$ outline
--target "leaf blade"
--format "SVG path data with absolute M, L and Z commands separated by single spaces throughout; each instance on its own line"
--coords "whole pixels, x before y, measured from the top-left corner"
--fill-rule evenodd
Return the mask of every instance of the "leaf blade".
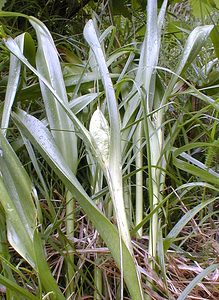
M 102 214 L 89 197 L 84 190 L 68 166 L 57 148 L 51 135 L 43 124 L 35 118 L 20 110 L 19 110 L 17 114 L 13 113 L 13 117 L 19 129 L 28 137 L 31 142 L 38 150 L 49 164 L 75 197 L 89 218 L 95 226 L 103 239 L 109 248 L 117 264 L 120 268 L 120 252 L 118 248 L 120 240 L 118 233 L 114 225 Z M 122 250 L 123 248 L 124 270 L 124 278 L 130 293 L 134 300 L 142 300 L 142 295 L 139 286 L 139 280 L 136 271 L 135 263 L 127 247 L 123 243 Z

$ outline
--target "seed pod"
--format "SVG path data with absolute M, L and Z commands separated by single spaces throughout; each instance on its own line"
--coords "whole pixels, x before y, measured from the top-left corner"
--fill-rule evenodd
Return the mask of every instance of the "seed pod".
M 109 151 L 110 137 L 109 126 L 107 121 L 105 117 L 99 108 L 98 106 L 96 110 L 91 117 L 89 129 L 90 133 L 93 138 L 95 143 L 95 147 L 98 149 L 99 155 L 101 155 L 103 162 L 107 165 L 108 165 L 109 157 Z

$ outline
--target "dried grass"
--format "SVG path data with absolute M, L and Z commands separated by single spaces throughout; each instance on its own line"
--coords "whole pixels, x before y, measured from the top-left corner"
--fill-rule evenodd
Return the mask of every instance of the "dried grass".
M 211 265 L 218 262 L 219 252 L 219 243 L 217 242 L 218 222 L 213 223 L 215 228 L 212 228 L 212 220 L 204 224 L 201 229 L 193 226 L 195 223 L 193 219 L 193 223 L 185 227 L 182 232 L 181 238 L 188 237 L 181 247 L 178 251 L 168 250 L 166 257 L 167 283 L 166 287 L 161 275 L 159 277 L 159 267 L 157 264 L 157 274 L 152 270 L 149 264 L 148 249 L 148 237 L 145 236 L 138 240 L 132 240 L 134 249 L 135 257 L 139 267 L 138 267 L 143 279 L 143 287 L 145 291 L 152 299 L 159 300 L 169 299 L 173 300 L 178 298 L 182 292 L 192 280 L 206 268 Z M 74 238 L 73 241 L 76 247 L 75 252 L 80 260 L 94 265 L 97 257 L 101 258 L 101 262 L 98 267 L 103 273 L 106 281 L 110 282 L 110 291 L 112 299 L 115 299 L 116 287 L 120 279 L 120 273 L 113 260 L 110 255 L 108 248 L 100 244 L 97 232 L 92 230 L 88 223 L 87 225 L 85 219 L 81 217 L 78 232 L 79 238 Z M 214 300 L 219 299 L 219 270 L 217 269 L 207 276 L 192 290 L 187 299 L 195 300 L 199 300 L 209 299 Z M 148 286 L 148 282 L 153 283 L 153 290 Z M 123 299 L 130 299 L 126 297 Z M 183 248 L 183 251 L 179 250 Z

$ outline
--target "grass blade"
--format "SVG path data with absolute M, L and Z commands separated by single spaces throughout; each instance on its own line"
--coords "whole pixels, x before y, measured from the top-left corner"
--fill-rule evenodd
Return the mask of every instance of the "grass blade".
M 192 143 L 179 148 L 180 149 L 175 149 L 173 152 L 173 161 L 175 165 L 176 166 L 180 169 L 185 171 L 198 177 L 217 186 L 219 185 L 219 173 L 216 172 L 201 162 L 185 152 L 186 151 L 196 148 L 201 147 L 217 147 L 219 146 L 213 143 L 203 143 L 199 142 L 201 143 Z M 189 162 L 185 161 L 176 157 L 180 156 L 183 158 Z
M 61 291 L 60 290 L 55 280 L 51 275 L 51 273 L 49 267 L 45 258 L 44 249 L 43 249 L 40 235 L 37 229 L 34 232 L 33 242 L 33 246 L 35 254 L 37 270 L 44 289 L 48 293 L 50 294 L 50 299 L 52 300 L 61 299 L 59 300 L 64 300 L 65 298 Z
M 21 287 L 14 282 L 6 278 L 0 274 L 0 283 L 9 289 L 15 292 L 15 293 L 24 297 L 23 299 L 34 300 L 38 300 L 39 298 L 33 295 L 25 289 Z
M 209 273 L 213 271 L 219 267 L 219 264 L 214 264 L 209 266 L 205 269 L 192 280 L 188 285 L 182 292 L 181 295 L 176 299 L 179 300 L 184 300 L 188 299 L 189 294 L 196 285 L 202 281 L 202 279 L 206 277 Z
M 168 250 L 170 245 L 178 235 L 185 225 L 200 211 L 211 203 L 219 199 L 217 198 L 213 198 L 211 199 L 206 201 L 198 205 L 187 212 L 178 222 L 169 233 L 165 239 L 164 240 L 164 248 L 166 252 Z

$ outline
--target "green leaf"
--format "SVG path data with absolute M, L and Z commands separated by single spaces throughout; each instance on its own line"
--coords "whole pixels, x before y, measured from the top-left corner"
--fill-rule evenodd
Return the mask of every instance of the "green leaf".
M 171 79 L 165 92 L 162 102 L 162 104 L 165 104 L 173 89 L 180 75 L 182 75 L 191 64 L 197 56 L 200 51 L 206 42 L 214 26 L 212 25 L 206 25 L 204 26 L 199 26 L 194 29 L 190 34 L 187 40 L 181 57 L 177 66 L 176 71 L 172 74 Z
M 166 25 L 166 33 L 175 34 L 173 35 L 177 37 L 177 39 L 182 40 L 183 38 L 183 32 L 179 29 L 181 25 L 181 21 L 175 20 L 177 21 L 171 20 L 170 19 Z
M 0 229 L 1 227 L 0 236 L 0 258 L 2 270 L 2 275 L 10 280 L 15 282 L 15 280 L 13 276 L 12 271 L 11 265 L 9 261 L 10 260 L 10 256 L 7 238 L 6 221 L 5 213 L 3 208 L 1 204 L 0 205 Z M 12 299 L 14 295 L 11 289 L 6 289 L 6 298 Z M 21 300 L 21 298 L 17 296 L 18 300 Z
M 37 248 L 36 242 L 34 247 L 33 243 L 34 233 L 37 223 L 37 212 L 32 196 L 35 191 L 29 178 L 24 168 L 6 139 L 0 131 L 0 169 L 1 173 L 0 180 L 0 199 L 6 215 L 7 233 L 9 242 L 16 251 L 38 272 L 38 268 L 36 264 L 35 248 Z M 51 274 L 47 272 L 47 278 L 42 272 L 38 274 L 42 282 L 44 287 L 49 289 L 46 291 L 51 291 L 51 287 L 46 282 L 53 282 L 52 288 L 58 293 L 61 293 Z M 38 239 L 38 248 L 43 247 L 42 246 L 41 241 Z M 41 252 L 41 259 L 45 261 L 45 258 Z M 45 269 L 49 267 L 45 263 Z
M 188 299 L 189 294 L 196 286 L 198 284 L 211 272 L 212 272 L 216 269 L 219 268 L 219 264 L 214 264 L 209 266 L 205 269 L 192 280 L 182 292 L 180 296 L 176 299 L 179 300 L 184 300 Z
M 32 65 L 35 66 L 35 62 L 36 50 L 34 41 L 30 34 L 26 32 L 25 34 L 24 32 L 25 37 L 24 35 L 24 51 L 23 51 L 25 56 Z
M 8 80 L 5 98 L 1 124 L 1 128 L 4 130 L 2 131 L 5 135 L 8 127 L 11 110 L 15 99 L 16 93 L 18 88 L 21 69 L 21 63 L 19 59 L 17 57 L 12 54 L 10 54 L 10 64 L 9 71 Z M 25 34 L 22 34 L 15 38 L 15 41 L 20 49 L 20 50 L 23 54 L 24 44 Z
M 18 12 L 14 12 L 0 11 L 0 17 L 23 17 L 28 18 L 28 16 L 24 14 Z
M 6 218 L 7 229 L 7 233 L 9 242 L 16 251 L 27 261 L 35 268 L 34 258 L 31 239 L 32 239 L 31 233 L 25 227 L 30 225 L 24 226 L 25 222 L 20 214 L 23 214 L 22 210 L 17 211 L 17 208 L 13 202 L 15 200 L 20 201 L 20 199 L 12 199 L 8 193 L 1 176 L 0 178 L 0 193 L 1 191 L 0 199 L 1 203 L 4 208 L 7 219 Z
M 200 211 L 205 207 L 213 202 L 218 200 L 218 198 L 213 198 L 211 199 L 206 201 L 198 205 L 187 212 L 178 222 L 169 233 L 165 239 L 164 240 L 164 248 L 166 252 L 169 248 L 171 243 L 174 242 L 175 239 L 187 223 Z
M 34 231 L 33 246 L 34 250 L 36 259 L 36 264 L 39 276 L 43 286 L 47 293 L 50 293 L 50 299 L 52 300 L 61 299 L 59 300 L 64 300 L 65 298 L 61 292 L 55 280 L 51 275 L 51 273 L 49 267 L 45 258 L 44 250 L 42 246 L 40 235 L 37 229 Z
M 191 10 L 192 8 L 192 13 L 195 17 L 202 18 L 209 15 L 211 12 L 213 8 L 212 5 L 210 5 L 209 1 L 205 0 L 190 0 Z
M 21 287 L 14 282 L 8 279 L 1 275 L 0 276 L 0 283 L 7 288 L 13 291 L 17 294 L 23 296 L 22 300 L 23 299 L 34 300 L 38 300 L 39 298 L 31 294 L 28 290 Z
M 0 176 L 0 200 L 5 211 L 6 216 L 8 237 L 10 243 L 19 254 L 23 257 L 34 267 L 35 265 L 33 248 L 32 246 L 33 232 L 36 225 L 36 211 L 31 194 L 33 188 L 29 178 L 13 150 L 1 132 L 0 134 L 0 145 L 1 149 L 0 164 L 0 168 L 2 176 Z
M 215 53 L 218 59 L 219 59 L 219 25 L 215 25 L 212 31 L 211 32 L 210 36 L 214 47 Z
M 74 172 L 76 172 L 77 166 L 77 140 L 73 124 L 70 120 L 61 106 L 55 99 L 53 94 L 40 79 L 40 86 L 43 99 L 50 128 L 58 146 L 67 162 Z M 29 20 L 37 33 L 38 47 L 36 57 L 36 63 L 38 72 L 45 78 L 63 102 L 68 106 L 68 100 L 63 77 L 57 51 L 51 35 L 46 26 L 41 22 L 33 17 L 30 17 Z
M 96 101 L 99 94 L 97 93 L 89 93 L 89 94 L 78 97 L 74 99 L 70 102 L 69 101 L 69 105 L 75 115 L 76 115 L 91 103 Z
M 176 167 L 193 175 L 200 178 L 205 181 L 213 184 L 219 186 L 219 173 L 216 172 L 210 168 L 209 168 L 201 162 L 194 158 L 190 155 L 184 152 L 186 151 L 197 148 L 198 147 L 219 147 L 213 143 L 191 143 L 173 151 L 173 161 Z M 183 160 L 176 157 L 180 156 L 186 160 Z M 188 162 L 184 161 L 187 160 Z
M 219 9 L 219 4 L 218 0 L 214 0 L 215 4 L 217 9 Z
M 53 138 L 47 128 L 43 124 L 43 123 L 23 111 L 19 110 L 17 114 L 13 113 L 13 117 L 19 129 L 31 142 L 38 150 L 50 166 L 67 187 L 72 194 L 73 195 L 94 225 L 110 250 L 118 266 L 121 267 L 120 255 L 120 251 L 118 246 L 120 242 L 120 238 L 117 230 L 110 222 L 100 211 L 86 193 L 83 188 L 66 163 L 57 147 Z M 143 300 L 137 271 L 133 258 L 125 244 L 122 244 L 123 256 L 123 262 L 124 278 L 132 298 L 138 300 Z
M 101 77 L 99 73 L 91 72 L 84 72 L 84 74 L 72 74 L 72 71 L 71 74 L 66 74 L 64 77 L 66 87 L 70 87 L 78 84 L 79 80 L 80 82 L 80 84 L 86 84 L 89 86 L 93 86 L 93 84 L 92 82 L 94 81 L 101 80 Z M 119 74 L 117 74 L 111 73 L 110 76 L 113 79 L 117 79 L 119 78 Z M 90 81 L 92 84 L 92 85 L 89 85 Z
M 131 242 L 125 210 L 123 194 L 122 176 L 121 155 L 121 142 L 119 112 L 112 81 L 111 80 L 104 55 L 92 20 L 89 20 L 86 24 L 84 30 L 84 36 L 86 40 L 89 44 L 94 55 L 98 66 L 100 71 L 101 77 L 103 83 L 106 96 L 110 123 L 110 141 L 109 158 L 109 162 L 108 167 L 104 169 L 109 185 L 109 187 L 115 211 L 119 229 L 124 242 L 129 249 L 132 254 L 132 249 Z
M 8 126 L 11 112 L 13 104 L 15 100 L 16 94 L 18 89 L 21 70 L 21 63 L 19 59 L 15 56 L 12 54 L 10 54 L 10 63 L 8 79 L 3 111 L 2 115 L 1 128 L 3 129 L 2 133 L 6 134 L 6 133 Z M 33 66 L 34 65 L 35 55 L 35 48 L 33 40 L 29 33 L 24 33 L 16 37 L 14 41 L 16 42 L 22 54 L 23 52 L 30 61 Z
M 124 0 L 110 0 L 110 5 L 114 16 L 115 15 L 123 15 L 124 17 L 131 18 L 131 16 L 128 9 L 127 10 L 126 2 L 128 1 Z

